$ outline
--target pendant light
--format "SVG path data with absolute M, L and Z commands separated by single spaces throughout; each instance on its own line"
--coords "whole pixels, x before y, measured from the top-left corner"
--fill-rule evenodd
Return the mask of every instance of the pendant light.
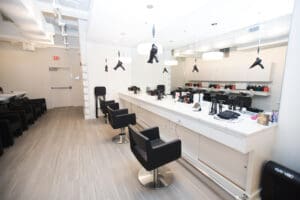
M 260 57 L 260 53 L 261 37 L 261 29 L 260 31 L 261 26 L 259 25 L 261 25 L 259 22 L 258 27 L 259 34 L 258 41 L 257 56 L 257 57 L 253 64 L 248 68 L 251 69 L 257 66 L 260 66 L 261 69 L 264 69 L 264 67 L 262 63 L 262 59 Z M 259 15 L 259 19 L 260 17 L 260 13 L 258 13 Z
M 159 61 L 157 57 L 158 49 L 159 48 L 155 45 L 154 41 L 152 45 L 151 48 L 149 58 L 147 62 L 148 63 L 149 63 L 153 64 L 153 60 L 155 60 L 157 64 Z M 152 29 L 152 33 L 153 41 L 155 38 L 155 25 L 153 25 Z
M 105 72 L 109 72 L 108 71 L 107 58 L 106 59 L 105 57 Z
M 118 51 L 118 63 L 117 64 L 114 68 L 114 70 L 117 70 L 119 68 L 123 69 L 123 71 L 125 71 L 125 67 L 123 65 L 122 61 L 120 59 L 120 51 Z
M 164 67 L 163 71 L 163 75 L 165 73 L 169 73 L 166 67 Z
M 196 63 L 197 63 L 197 59 L 195 56 L 193 68 L 192 72 L 197 72 L 198 74 L 199 70 Z
M 251 69 L 257 66 L 260 66 L 261 69 L 264 69 L 264 67 L 262 63 L 262 59 L 260 57 L 260 37 L 259 39 L 257 51 L 257 57 L 253 64 L 248 68 Z

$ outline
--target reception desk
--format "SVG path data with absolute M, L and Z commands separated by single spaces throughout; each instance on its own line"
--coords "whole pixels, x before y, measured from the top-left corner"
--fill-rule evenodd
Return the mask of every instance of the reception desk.
M 182 139 L 182 154 L 183 160 L 203 174 L 207 176 L 213 181 L 235 197 L 241 199 L 257 199 L 259 192 L 259 184 L 261 168 L 265 161 L 270 159 L 271 155 L 271 151 L 274 140 L 276 124 L 272 124 L 265 126 L 258 124 L 247 114 L 242 114 L 237 121 L 229 121 L 217 119 L 213 116 L 209 115 L 210 102 L 201 102 L 201 112 L 193 111 L 192 104 L 188 104 L 176 102 L 170 97 L 158 101 L 156 97 L 145 94 L 134 94 L 129 92 L 119 94 L 120 102 L 132 112 L 136 113 L 138 123 L 145 128 L 149 127 L 158 126 L 160 129 L 162 139 L 169 140 L 176 138 Z

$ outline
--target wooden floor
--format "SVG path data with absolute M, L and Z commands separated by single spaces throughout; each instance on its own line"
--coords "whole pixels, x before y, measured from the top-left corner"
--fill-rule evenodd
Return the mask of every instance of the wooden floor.
M 173 184 L 167 188 L 158 190 L 149 190 L 140 185 L 137 179 L 137 174 L 141 166 L 137 161 L 130 151 L 129 144 L 119 145 L 112 143 L 111 138 L 120 130 L 113 130 L 109 125 L 105 125 L 102 119 L 84 121 L 81 108 L 62 108 L 50 110 L 43 116 L 20 137 L 16 139 L 15 145 L 5 150 L 5 154 L 0 159 L 0 200 L 104 200 L 108 199 L 115 200 L 162 200 L 173 199 L 191 200 L 195 199 L 200 200 L 217 200 L 222 199 L 203 183 L 196 178 L 180 164 L 175 162 L 168 165 L 173 171 L 175 176 L 175 180 Z

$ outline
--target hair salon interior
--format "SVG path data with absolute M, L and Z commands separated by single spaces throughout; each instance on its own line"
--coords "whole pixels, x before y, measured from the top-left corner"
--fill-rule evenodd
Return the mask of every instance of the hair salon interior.
M 170 199 L 187 200 L 300 200 L 300 106 L 298 93 L 300 89 L 300 1 L 289 0 L 123 0 L 0 0 L 0 200 L 125 200 L 166 200 Z

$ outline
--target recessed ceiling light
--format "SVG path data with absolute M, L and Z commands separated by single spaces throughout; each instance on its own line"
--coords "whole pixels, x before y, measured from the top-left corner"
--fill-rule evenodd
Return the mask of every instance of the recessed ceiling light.
M 147 7 L 145 8 L 149 9 L 153 9 L 155 7 L 151 4 L 149 4 L 145 6 Z
M 210 26 L 217 26 L 219 24 L 215 22 L 210 24 L 212 25 Z

